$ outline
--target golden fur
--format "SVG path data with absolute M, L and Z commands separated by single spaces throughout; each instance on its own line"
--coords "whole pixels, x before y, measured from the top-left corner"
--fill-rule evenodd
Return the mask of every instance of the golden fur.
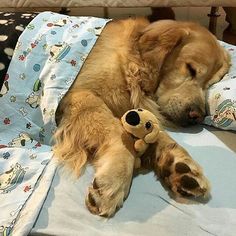
M 91 161 L 95 168 L 95 178 L 88 190 L 86 205 L 92 213 L 101 215 L 110 216 L 120 207 L 127 196 L 132 178 L 135 152 L 133 148 L 133 139 L 124 130 L 119 119 L 127 110 L 139 107 L 153 112 L 164 125 L 169 121 L 182 125 L 198 122 L 202 119 L 205 111 L 205 90 L 213 83 L 219 81 L 229 68 L 229 57 L 213 36 L 205 29 L 197 24 L 171 21 L 167 20 L 150 24 L 146 19 L 126 19 L 108 23 L 84 64 L 82 69 L 72 87 L 62 100 L 57 112 L 57 121 L 59 126 L 55 135 L 56 143 L 54 147 L 55 156 L 79 176 L 87 161 Z M 151 147 L 152 153 L 149 149 L 148 157 L 144 157 L 143 165 L 153 169 L 176 195 L 206 196 L 209 192 L 209 184 L 198 164 L 194 162 L 186 151 L 173 140 L 163 131 L 161 136 L 157 143 Z

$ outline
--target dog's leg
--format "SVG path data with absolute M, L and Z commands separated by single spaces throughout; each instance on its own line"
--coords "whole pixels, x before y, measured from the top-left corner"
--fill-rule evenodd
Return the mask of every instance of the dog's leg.
M 101 216 L 109 217 L 113 215 L 117 209 L 119 209 L 123 204 L 124 199 L 128 196 L 130 186 L 132 178 L 134 165 L 134 157 L 127 147 L 126 147 L 128 136 L 124 133 L 120 137 L 116 135 L 118 130 L 119 134 L 119 129 L 117 126 L 116 134 L 114 134 L 114 137 L 109 140 L 109 143 L 105 144 L 97 153 L 96 160 L 94 164 L 96 171 L 95 176 L 93 182 L 89 188 L 86 200 L 86 204 L 88 208 L 93 214 L 97 214 Z M 131 140 L 132 147 L 133 149 L 133 143 Z
M 95 166 L 95 177 L 91 185 L 88 190 L 88 194 L 86 198 L 86 204 L 88 208 L 92 213 L 109 217 L 115 213 L 116 209 L 120 207 L 128 194 L 132 178 L 135 160 L 134 141 L 124 130 L 122 125 L 120 119 L 114 117 L 112 113 L 103 101 L 103 100 L 88 91 L 75 92 L 71 91 L 62 103 L 60 109 L 63 109 L 63 115 L 58 129 L 55 135 L 56 143 L 54 150 L 55 155 L 61 163 L 67 165 L 73 173 L 79 176 L 88 159 Z
M 142 165 L 145 166 L 151 166 L 154 170 L 157 175 L 172 191 L 176 196 L 193 197 L 206 197 L 209 195 L 210 187 L 209 183 L 207 179 L 204 175 L 200 166 L 195 162 L 184 148 L 179 145 L 172 139 L 168 135 L 168 134 L 162 131 L 159 136 L 158 142 L 151 147 L 146 154 L 147 156 L 146 161 L 144 155 Z

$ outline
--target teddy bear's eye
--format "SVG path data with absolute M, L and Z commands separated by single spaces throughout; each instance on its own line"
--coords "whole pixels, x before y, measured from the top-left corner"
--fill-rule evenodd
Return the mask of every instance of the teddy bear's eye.
M 152 125 L 151 126 L 151 122 L 147 121 L 149 122 L 146 122 L 145 127 L 146 129 L 150 129 Z

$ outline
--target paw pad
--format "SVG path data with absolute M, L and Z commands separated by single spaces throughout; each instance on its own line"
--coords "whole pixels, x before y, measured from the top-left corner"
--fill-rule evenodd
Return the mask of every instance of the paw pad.
M 180 182 L 183 188 L 188 189 L 194 189 L 198 187 L 199 187 L 199 183 L 193 178 L 186 175 L 185 175 L 181 178 Z
M 181 149 L 172 152 L 168 151 L 161 155 L 158 161 L 159 173 L 160 177 L 164 180 L 165 184 L 170 187 L 173 192 L 184 197 L 208 197 L 209 192 L 210 188 L 208 181 L 205 176 L 204 176 L 200 167 L 188 154 Z
M 175 169 L 176 172 L 181 174 L 191 172 L 191 171 L 190 167 L 186 164 L 182 162 L 178 162 L 177 164 L 176 162 Z
M 90 192 L 88 195 L 88 200 L 91 205 L 91 206 L 96 207 L 96 203 L 94 199 L 91 194 Z

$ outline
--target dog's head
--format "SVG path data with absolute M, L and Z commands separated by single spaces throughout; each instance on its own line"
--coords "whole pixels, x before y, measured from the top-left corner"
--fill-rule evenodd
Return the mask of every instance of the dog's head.
M 198 123 L 202 121 L 205 114 L 205 93 L 208 87 L 214 83 L 218 82 L 228 70 L 230 65 L 230 59 L 227 53 L 218 43 L 215 37 L 206 29 L 195 23 L 179 22 L 169 20 L 165 20 L 153 23 L 146 27 L 142 33 L 138 43 L 142 60 L 151 66 L 151 70 L 152 75 L 147 77 L 142 83 L 143 89 L 154 95 L 155 99 L 160 107 L 162 114 L 168 119 L 180 125 L 186 125 Z

